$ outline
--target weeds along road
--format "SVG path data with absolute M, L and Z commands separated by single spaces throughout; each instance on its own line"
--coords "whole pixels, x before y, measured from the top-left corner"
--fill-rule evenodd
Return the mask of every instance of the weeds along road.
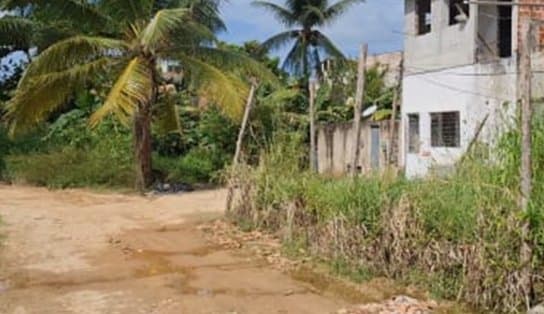
M 0 314 L 51 313 L 57 314 L 70 313 L 84 314 L 121 313 L 239 313 L 330 313 L 343 306 L 342 301 L 322 296 L 286 275 L 241 252 L 223 249 L 208 243 L 197 226 L 201 221 L 221 217 L 226 192 L 222 190 L 189 193 L 179 196 L 144 197 L 115 194 L 98 194 L 79 190 L 53 191 L 39 188 L 0 186 L 0 215 L 4 223 L 0 228 L 4 237 L 0 257 Z

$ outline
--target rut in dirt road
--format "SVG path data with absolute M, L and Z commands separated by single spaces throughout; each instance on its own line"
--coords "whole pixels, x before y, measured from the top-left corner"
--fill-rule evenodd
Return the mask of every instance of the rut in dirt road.
M 166 196 L 151 198 L 113 194 L 98 194 L 82 191 L 49 191 L 38 188 L 0 186 L 0 215 L 5 223 L 1 228 L 5 238 L 0 257 L 0 313 L 13 314 L 31 313 L 48 314 L 76 313 L 80 314 L 125 313 L 304 313 L 333 313 L 340 308 L 347 305 L 346 301 L 322 295 L 314 289 L 267 265 L 258 259 L 240 251 L 224 249 L 206 241 L 202 231 L 197 228 L 198 223 L 221 216 L 225 197 L 224 190 L 188 193 L 180 196 Z

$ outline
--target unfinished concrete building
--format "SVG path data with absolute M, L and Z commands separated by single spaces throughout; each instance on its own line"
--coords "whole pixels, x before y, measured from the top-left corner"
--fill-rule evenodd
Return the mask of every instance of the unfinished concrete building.
M 530 14 L 540 18 L 544 17 L 544 7 L 508 6 L 469 4 L 462 0 L 405 0 L 405 67 L 403 85 L 402 127 L 401 127 L 403 162 L 408 177 L 425 176 L 434 170 L 441 172 L 451 168 L 475 141 L 492 144 L 512 122 L 516 112 L 517 86 L 517 56 L 520 16 Z M 544 0 L 518 1 L 544 4 Z

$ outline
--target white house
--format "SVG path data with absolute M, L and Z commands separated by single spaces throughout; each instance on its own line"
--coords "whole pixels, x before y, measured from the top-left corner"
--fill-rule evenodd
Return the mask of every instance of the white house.
M 434 169 L 440 171 L 452 167 L 475 139 L 492 144 L 506 127 L 511 124 L 516 111 L 517 87 L 517 56 L 519 17 L 527 12 L 528 7 L 467 4 L 462 0 L 405 0 L 405 67 L 403 83 L 403 97 L 401 130 L 403 158 L 403 163 L 407 177 L 417 177 L 426 175 Z M 533 15 L 542 16 L 542 10 L 535 10 Z

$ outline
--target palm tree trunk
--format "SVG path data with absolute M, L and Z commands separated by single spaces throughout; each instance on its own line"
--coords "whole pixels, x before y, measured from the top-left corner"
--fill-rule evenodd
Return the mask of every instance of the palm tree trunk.
M 151 138 L 151 103 L 147 103 L 142 105 L 141 105 L 138 111 L 135 115 L 134 120 L 133 140 L 136 166 L 136 189 L 142 193 L 148 188 L 149 188 L 152 182 L 152 164 L 151 155 L 152 151 Z

